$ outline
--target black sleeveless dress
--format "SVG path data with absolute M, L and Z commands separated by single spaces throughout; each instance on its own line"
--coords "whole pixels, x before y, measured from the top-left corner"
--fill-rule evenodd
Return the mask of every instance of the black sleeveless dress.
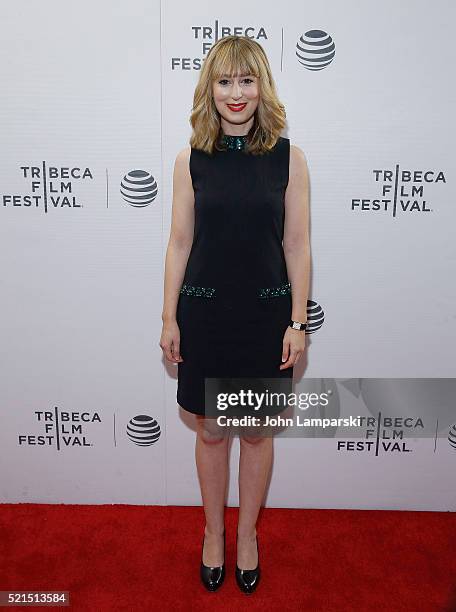
M 195 414 L 207 414 L 205 403 L 205 379 L 221 377 L 286 379 L 290 393 L 293 367 L 280 370 L 283 337 L 291 318 L 291 291 L 282 244 L 285 212 L 284 198 L 289 176 L 290 140 L 281 136 L 271 151 L 263 155 L 253 155 L 244 149 L 246 138 L 227 135 L 225 139 L 229 149 L 211 154 L 191 148 L 190 169 L 195 199 L 194 209 L 195 219 L 193 242 L 179 296 L 176 315 L 180 333 L 180 351 L 183 361 L 178 363 L 177 403 L 185 410 Z M 277 406 L 267 414 L 276 414 L 285 408 Z

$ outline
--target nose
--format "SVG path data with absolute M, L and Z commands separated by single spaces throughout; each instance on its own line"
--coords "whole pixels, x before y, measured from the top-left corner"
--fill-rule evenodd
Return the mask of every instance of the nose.
M 241 87 L 239 83 L 235 82 L 233 86 L 232 95 L 233 98 L 236 99 L 242 96 L 242 91 Z

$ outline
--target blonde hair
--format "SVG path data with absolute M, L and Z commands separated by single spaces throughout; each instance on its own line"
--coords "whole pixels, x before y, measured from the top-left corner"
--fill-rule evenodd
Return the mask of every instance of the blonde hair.
M 259 96 L 258 105 L 254 115 L 254 123 L 248 135 L 246 151 L 256 154 L 263 154 L 274 147 L 286 123 L 285 107 L 278 98 L 268 59 L 262 46 L 252 39 L 233 35 L 222 38 L 211 47 L 204 61 L 195 90 L 190 121 L 193 131 L 189 142 L 191 147 L 202 150 L 212 155 L 214 149 L 223 150 L 220 116 L 215 105 L 212 88 L 214 82 L 225 74 L 235 76 L 253 75 L 258 78 Z

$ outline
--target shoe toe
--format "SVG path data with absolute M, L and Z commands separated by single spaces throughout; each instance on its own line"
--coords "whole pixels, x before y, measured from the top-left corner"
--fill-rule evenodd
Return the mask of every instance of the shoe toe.
M 215 591 L 220 587 L 223 582 L 225 575 L 225 565 L 213 567 L 206 566 L 201 562 L 201 568 L 200 573 L 202 581 L 207 590 L 211 591 Z
M 245 569 L 241 569 L 236 566 L 236 578 L 238 585 L 242 591 L 246 593 L 250 593 L 254 591 L 258 584 L 260 577 L 260 569 L 258 565 L 257 568 L 250 570 Z

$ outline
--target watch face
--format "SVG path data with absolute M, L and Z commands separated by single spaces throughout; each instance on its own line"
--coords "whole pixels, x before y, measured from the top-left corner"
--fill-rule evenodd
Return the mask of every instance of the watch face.
M 296 322 L 292 322 L 291 328 L 298 330 L 306 330 L 307 328 L 307 323 L 301 324 L 303 323 Z

